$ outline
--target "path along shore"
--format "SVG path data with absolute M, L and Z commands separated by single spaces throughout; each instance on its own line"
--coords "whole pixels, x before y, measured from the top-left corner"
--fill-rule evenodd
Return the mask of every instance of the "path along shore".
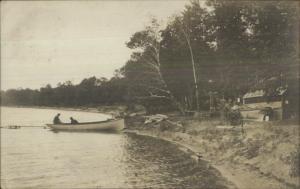
M 221 125 L 219 120 L 200 121 L 193 118 L 179 118 L 178 116 L 170 117 L 166 120 L 156 123 L 151 123 L 145 124 L 145 117 L 140 116 L 127 117 L 126 122 L 127 128 L 125 132 L 132 132 L 137 134 L 155 137 L 166 140 L 175 144 L 181 149 L 187 152 L 195 159 L 200 158 L 206 161 L 217 170 L 234 185 L 229 186 L 230 188 L 249 189 L 262 189 L 299 188 L 299 128 L 299 124 L 293 124 L 277 122 L 260 123 L 256 122 L 251 123 L 246 123 L 242 132 L 242 128 Z

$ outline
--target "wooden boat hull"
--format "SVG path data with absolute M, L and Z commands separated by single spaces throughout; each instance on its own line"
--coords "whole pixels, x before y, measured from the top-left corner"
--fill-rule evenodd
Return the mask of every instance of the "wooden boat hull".
M 119 119 L 115 120 L 111 120 L 95 122 L 87 122 L 76 124 L 62 123 L 64 124 L 45 124 L 53 130 L 55 130 L 60 131 L 58 130 L 67 131 L 119 131 L 123 129 L 124 129 L 124 119 Z

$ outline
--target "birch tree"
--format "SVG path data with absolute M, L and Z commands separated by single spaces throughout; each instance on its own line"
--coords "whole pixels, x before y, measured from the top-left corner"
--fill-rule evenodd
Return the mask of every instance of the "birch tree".
M 135 88 L 137 93 L 136 94 L 136 98 L 139 99 L 162 98 L 170 100 L 171 103 L 183 113 L 184 111 L 181 105 L 177 101 L 169 89 L 163 77 L 161 69 L 160 55 L 161 41 L 161 24 L 159 24 L 158 20 L 153 18 L 150 25 L 145 28 L 145 30 L 134 33 L 129 42 L 126 43 L 127 47 L 133 50 L 131 58 L 127 63 L 124 68 L 126 77 L 130 78 L 131 89 Z

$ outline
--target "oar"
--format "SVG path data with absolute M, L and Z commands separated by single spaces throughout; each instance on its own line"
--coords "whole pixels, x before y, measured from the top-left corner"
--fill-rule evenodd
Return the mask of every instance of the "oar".
M 0 128 L 9 129 L 13 129 L 28 128 L 42 128 L 46 129 L 48 127 L 46 126 L 21 126 L 15 125 L 12 125 L 8 126 L 1 126 Z

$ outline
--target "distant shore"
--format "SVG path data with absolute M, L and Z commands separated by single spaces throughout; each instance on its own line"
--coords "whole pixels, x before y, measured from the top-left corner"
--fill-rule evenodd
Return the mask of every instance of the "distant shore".
M 69 107 L 51 106 L 1 106 L 4 107 L 22 108 L 26 108 L 45 109 L 53 109 L 58 110 L 75 111 L 88 112 L 95 113 L 99 113 L 112 115 L 116 115 L 120 114 L 125 111 L 126 107 L 123 105 L 110 105 L 112 106 L 104 105 L 106 106 L 89 107 L 85 106 L 75 107 Z

